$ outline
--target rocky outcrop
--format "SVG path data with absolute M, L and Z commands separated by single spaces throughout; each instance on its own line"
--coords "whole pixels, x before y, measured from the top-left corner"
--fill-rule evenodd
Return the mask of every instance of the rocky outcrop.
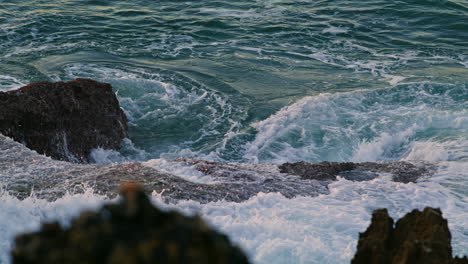
M 226 236 L 215 231 L 211 228 L 199 217 L 186 217 L 174 211 L 166 212 L 155 208 L 138 185 L 131 183 L 127 183 L 121 189 L 121 201 L 116 204 L 107 204 L 97 212 L 85 212 L 72 222 L 71 227 L 63 228 L 57 223 L 44 224 L 39 232 L 21 235 L 16 238 L 16 248 L 12 250 L 13 264 L 40 263 L 58 264 L 67 263 L 123 263 L 234 263 L 239 264 L 248 263 L 248 260 L 238 247 L 232 245 Z
M 90 151 L 94 148 L 101 147 L 107 149 L 118 149 L 123 138 L 127 137 L 127 119 L 120 107 L 111 85 L 86 79 L 77 79 L 69 82 L 37 82 L 14 91 L 0 92 L 0 133 L 12 138 L 16 141 L 23 143 L 29 148 L 58 160 L 77 162 L 87 162 Z
M 291 163 L 285 163 L 279 166 L 280 172 L 285 173 L 296 175 L 300 176 L 307 179 L 326 180 L 335 180 L 338 174 L 344 171 L 351 171 L 356 167 L 354 163 L 348 162 L 341 162 L 343 163 L 335 162 L 306 163 L 308 162 L 303 162 Z
M 7 184 L 3 190 L 20 199 L 25 199 L 33 193 L 35 197 L 52 201 L 64 196 L 67 192 L 73 194 L 85 192 L 86 187 L 92 187 L 96 193 L 112 198 L 117 195 L 115 191 L 123 181 L 137 181 L 142 182 L 149 193 L 154 191 L 160 193 L 166 203 L 176 203 L 181 200 L 192 200 L 202 203 L 224 200 L 234 202 L 241 202 L 249 199 L 260 193 L 279 193 L 288 198 L 303 196 L 313 197 L 330 193 L 328 187 L 332 180 L 315 180 L 292 174 L 281 173 L 276 164 L 254 164 L 213 162 L 194 159 L 158 160 L 143 162 L 127 162 L 104 165 L 90 164 L 79 164 L 53 160 L 47 156 L 40 155 L 21 144 L 0 134 L 0 178 Z M 339 176 L 351 181 L 363 181 L 372 179 L 380 175 L 371 171 L 360 170 L 340 171 Z M 398 167 L 399 162 L 375 163 L 382 167 L 393 168 Z M 424 171 L 428 171 L 427 164 L 414 163 L 414 167 Z M 383 177 L 384 182 L 391 177 Z M 158 167 L 158 163 L 166 164 Z
M 305 162 L 289 163 L 285 163 L 279 166 L 280 172 L 300 176 L 305 179 L 326 180 L 336 180 L 337 175 L 350 180 L 363 181 L 372 179 L 378 177 L 378 173 L 388 173 L 392 175 L 392 180 L 396 182 L 408 183 L 413 182 L 422 177 L 431 175 L 434 169 L 433 167 L 428 164 L 421 164 L 421 166 L 417 166 L 411 163 L 399 161 L 397 162 L 365 162 L 361 163 L 345 162 L 329 162 L 311 163 Z
M 375 210 L 373 214 L 371 224 L 365 232 L 360 234 L 356 253 L 351 263 L 356 264 L 412 264 L 416 263 L 435 264 L 468 263 L 468 259 L 452 258 L 451 235 L 447 223 L 439 209 L 430 208 L 426 208 L 422 211 L 414 210 L 399 220 L 398 220 L 394 228 L 392 218 L 390 218 L 386 209 Z

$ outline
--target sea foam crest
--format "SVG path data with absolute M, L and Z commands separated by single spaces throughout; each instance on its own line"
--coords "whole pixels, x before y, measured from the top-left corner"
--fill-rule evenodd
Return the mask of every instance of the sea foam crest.
M 331 94 L 324 93 L 303 98 L 266 119 L 252 125 L 258 132 L 254 140 L 246 145 L 244 158 L 251 162 L 278 162 L 306 160 L 311 161 L 331 160 L 340 161 L 359 161 L 398 160 L 405 157 L 419 158 L 432 160 L 436 157 L 416 155 L 412 148 L 416 147 L 420 148 L 420 142 L 434 142 L 445 147 L 447 152 L 454 147 L 450 142 L 456 140 L 462 142 L 466 147 L 468 139 L 461 134 L 449 135 L 448 131 L 455 128 L 465 132 L 468 128 L 466 121 L 468 111 L 463 105 L 468 97 L 466 89 L 449 85 L 425 83 L 419 83 L 396 86 L 386 89 L 369 91 L 365 90 Z
M 415 184 L 405 184 L 392 182 L 386 177 L 381 177 L 365 182 L 353 182 L 340 178 L 329 186 L 331 194 L 314 197 L 299 197 L 288 199 L 277 193 L 260 193 L 245 202 L 238 203 L 221 201 L 204 204 L 193 201 L 180 201 L 176 204 L 166 204 L 159 193 L 152 194 L 154 204 L 163 209 L 174 209 L 188 215 L 199 214 L 213 226 L 226 234 L 246 251 L 254 263 L 349 263 L 355 251 L 358 234 L 366 229 L 369 223 L 372 210 L 383 207 L 388 208 L 392 217 L 399 218 L 415 208 L 421 209 L 428 206 L 441 208 L 444 217 L 448 219 L 453 238 L 452 242 L 455 254 L 468 254 L 468 224 L 464 212 L 468 212 L 468 202 L 445 187 L 449 179 L 449 174 L 460 169 L 456 163 L 447 163 L 444 169 L 438 172 L 431 181 Z M 0 244 L 3 250 L 0 256 L 1 263 L 10 263 L 8 253 L 12 246 L 12 240 L 15 234 L 39 229 L 40 222 L 58 220 L 65 225 L 83 209 L 96 209 L 109 200 L 94 193 L 92 189 L 88 189 L 84 194 L 67 195 L 53 202 L 49 202 L 32 197 L 20 201 L 4 192 L 0 194 L 0 219 L 2 223 L 0 230 Z
M 12 76 L 2 75 L 0 75 L 0 91 L 3 91 L 14 90 L 21 87 L 26 85 L 27 81 L 23 81 L 16 78 Z
M 208 153 L 210 148 L 214 148 L 218 145 L 222 145 L 223 139 L 231 133 L 235 133 L 240 127 L 239 118 L 245 118 L 244 112 L 238 110 L 243 107 L 231 103 L 230 98 L 221 93 L 210 89 L 189 78 L 169 72 L 127 68 L 123 69 L 113 68 L 101 65 L 76 64 L 67 66 L 66 75 L 73 78 L 80 76 L 84 76 L 111 83 L 117 91 L 119 101 L 129 120 L 129 129 L 134 138 L 143 138 L 147 139 L 143 144 L 135 139 L 133 144 L 147 152 L 150 158 L 176 158 L 187 155 L 194 156 L 201 152 Z

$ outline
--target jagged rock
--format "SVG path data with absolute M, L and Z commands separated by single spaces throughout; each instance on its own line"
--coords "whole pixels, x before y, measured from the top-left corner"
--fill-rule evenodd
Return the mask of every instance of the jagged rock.
M 121 190 L 121 201 L 116 204 L 107 204 L 97 212 L 84 212 L 78 218 L 74 220 L 69 228 L 63 228 L 57 223 L 43 224 L 42 229 L 36 233 L 21 235 L 16 238 L 16 248 L 12 250 L 13 264 L 47 263 L 52 264 L 73 263 L 113 263 L 118 264 L 143 263 L 249 263 L 246 257 L 237 247 L 232 245 L 227 237 L 213 230 L 199 217 L 186 217 L 174 211 L 164 212 L 154 207 L 138 185 L 130 183 L 125 185 Z
M 14 91 L 0 92 L 0 133 L 12 138 L 16 141 L 23 143 L 29 148 L 56 159 L 77 162 L 87 162 L 90 152 L 93 148 L 100 147 L 107 149 L 118 149 L 123 138 L 127 137 L 127 119 L 120 107 L 111 85 L 86 79 L 77 79 L 69 82 L 41 82 L 33 83 Z
M 411 163 L 403 161 L 398 161 L 396 162 L 389 162 L 385 163 L 379 162 L 370 162 L 356 163 L 356 169 L 377 172 L 389 173 L 392 174 L 392 180 L 396 182 L 400 182 L 404 183 L 415 182 L 420 178 L 426 176 L 431 175 L 435 169 L 434 166 L 427 164 L 421 164 L 419 167 Z
M 8 182 L 4 189 L 19 199 L 24 199 L 28 197 L 34 192 L 33 196 L 50 201 L 54 201 L 69 192 L 73 194 L 85 192 L 86 187 L 92 187 L 96 193 L 111 198 L 115 197 L 117 187 L 124 181 L 138 181 L 143 182 L 149 194 L 154 191 L 161 194 L 166 203 L 176 203 L 181 200 L 192 200 L 203 203 L 223 200 L 233 202 L 241 202 L 249 199 L 260 193 L 279 193 L 288 198 L 303 196 L 313 197 L 331 193 L 327 186 L 333 181 L 306 179 L 300 176 L 280 172 L 276 164 L 263 163 L 259 164 L 214 162 L 194 159 L 164 160 L 156 160 L 144 162 L 127 162 L 104 165 L 90 164 L 78 164 L 53 160 L 48 157 L 40 155 L 21 144 L 0 134 L 0 177 L 4 182 Z M 354 181 L 370 180 L 380 175 L 366 170 L 359 171 L 355 170 L 339 172 L 339 176 Z M 183 174 L 166 172 L 164 166 L 184 168 L 193 173 L 203 172 L 196 181 Z M 378 162 L 379 166 L 398 167 L 398 163 L 391 162 L 386 165 Z M 416 167 L 427 165 L 416 163 Z M 15 166 L 10 165 L 15 162 Z
M 353 170 L 355 168 L 355 164 L 350 162 L 341 162 L 343 163 L 335 162 L 322 162 L 313 164 L 313 163 L 302 162 L 292 163 L 285 163 L 279 166 L 280 172 L 285 173 L 296 175 L 300 176 L 306 179 L 327 180 L 336 180 L 336 177 L 340 172 Z
M 391 250 L 387 250 L 391 247 L 393 226 L 394 222 L 392 218 L 388 214 L 387 209 L 380 209 L 373 212 L 371 224 L 365 232 L 360 234 L 358 248 L 356 255 L 352 263 L 391 263 L 386 261 L 391 257 Z
M 280 172 L 300 176 L 305 179 L 328 180 L 336 180 L 337 175 L 353 181 L 363 181 L 372 179 L 378 177 L 378 173 L 391 173 L 393 181 L 405 183 L 416 182 L 420 177 L 431 175 L 434 169 L 430 164 L 423 164 L 417 166 L 408 162 L 401 161 L 393 162 L 365 162 L 361 163 L 345 162 L 330 162 L 310 163 L 302 161 L 303 162 L 289 163 L 285 163 L 279 166 Z
M 351 263 L 354 264 L 412 264 L 416 263 L 437 264 L 464 263 L 465 259 L 452 258 L 451 235 L 447 224 L 447 220 L 443 219 L 441 210 L 427 207 L 422 211 L 414 210 L 399 220 L 393 228 L 393 219 L 389 217 L 386 209 L 375 210 L 373 214 L 371 224 L 365 232 L 360 234 L 356 253 Z

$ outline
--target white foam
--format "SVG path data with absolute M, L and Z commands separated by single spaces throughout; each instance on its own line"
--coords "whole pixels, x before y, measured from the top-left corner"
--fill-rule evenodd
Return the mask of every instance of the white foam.
M 10 263 L 10 258 L 9 253 L 12 246 L 15 234 L 34 231 L 39 228 L 41 222 L 45 222 L 58 221 L 65 225 L 74 217 L 78 215 L 83 210 L 93 210 L 99 207 L 104 201 L 102 196 L 95 194 L 92 189 L 88 189 L 84 194 L 72 195 L 68 194 L 54 202 L 47 202 L 46 200 L 38 199 L 33 196 L 21 201 L 12 196 L 4 192 L 0 192 L 0 248 L 3 248 L 0 252 L 0 263 Z
M 449 136 L 443 134 L 456 127 L 460 132 L 467 129 L 466 117 L 468 112 L 459 101 L 454 101 L 449 92 L 455 92 L 455 88 L 447 87 L 438 84 L 420 83 L 396 86 L 385 90 L 359 91 L 331 94 L 322 93 L 318 95 L 303 98 L 293 104 L 282 109 L 265 120 L 252 124 L 258 132 L 254 140 L 245 145 L 244 158 L 251 162 L 276 162 L 308 160 L 313 161 L 329 160 L 344 161 L 352 160 L 357 161 L 398 160 L 404 158 L 417 158 L 415 149 L 411 155 L 412 147 L 419 147 L 412 142 L 434 140 L 450 149 L 455 147 L 450 143 L 454 137 L 460 137 L 464 151 L 468 151 L 468 139 L 461 134 Z M 431 93 L 437 89 L 446 89 L 446 94 Z M 428 138 L 423 136 L 426 131 L 433 133 Z M 437 157 L 418 157 L 431 161 Z
M 261 56 L 264 51 L 265 53 L 264 49 L 260 48 L 246 47 L 239 47 L 239 49 L 243 50 L 250 51 L 254 52 Z
M 103 164 L 107 164 L 120 162 L 133 161 L 140 161 L 144 160 L 148 157 L 148 153 L 143 150 L 136 147 L 130 139 L 126 138 L 122 141 L 121 149 L 119 151 L 100 148 L 96 148 L 92 150 L 90 154 L 90 158 L 92 163 Z
M 92 163 L 102 164 L 106 164 L 118 162 L 122 162 L 126 160 L 122 155 L 120 152 L 113 150 L 109 150 L 101 148 L 96 148 L 91 151 L 90 155 L 90 159 Z
M 465 138 L 461 137 L 456 140 L 440 142 L 434 141 L 417 141 L 412 143 L 411 148 L 407 155 L 402 159 L 407 160 L 419 160 L 432 162 L 451 161 L 468 161 L 468 142 Z
M 26 85 L 29 82 L 27 81 L 23 81 L 11 76 L 1 75 L 0 76 L 0 91 L 5 91 L 14 90 L 21 87 Z
M 349 29 L 345 27 L 339 27 L 329 26 L 329 27 L 322 30 L 322 33 L 328 33 L 336 35 L 337 34 L 341 34 L 348 33 Z
M 454 162 L 445 162 L 435 176 L 425 182 L 404 184 L 392 182 L 387 177 L 381 177 L 365 182 L 353 182 L 340 178 L 329 186 L 330 194 L 316 197 L 299 197 L 288 199 L 279 194 L 273 193 L 266 194 L 260 193 L 245 202 L 238 203 L 221 201 L 203 204 L 193 201 L 181 201 L 177 204 L 165 204 L 160 194 L 153 193 L 153 201 L 156 205 L 165 209 L 175 209 L 187 214 L 199 214 L 216 228 L 227 234 L 246 251 L 254 263 L 349 263 L 355 251 L 358 235 L 368 226 L 372 210 L 386 207 L 392 217 L 399 218 L 415 208 L 421 209 L 427 206 L 440 208 L 448 221 L 452 236 L 452 242 L 455 254 L 468 254 L 468 199 L 460 193 L 466 191 L 467 183 L 460 180 L 468 174 L 468 167 L 466 163 Z M 77 195 L 68 195 L 53 202 L 32 198 L 20 201 L 5 193 L 0 193 L 0 246 L 4 249 L 0 254 L 0 262 L 9 263 L 8 253 L 12 245 L 12 239 L 15 234 L 38 229 L 40 221 L 58 220 L 66 224 L 84 208 L 98 208 L 104 201 L 104 197 L 95 194 L 89 188 L 85 194 Z M 178 169 L 160 159 L 157 166 L 165 166 L 172 171 Z
M 164 135 L 157 131 L 173 130 L 179 127 L 178 131 L 187 135 L 181 136 L 169 146 L 161 139 L 161 145 L 149 145 L 147 151 L 152 157 L 179 158 L 190 149 L 196 155 L 200 151 L 190 147 L 208 138 L 219 137 L 218 142 L 207 143 L 206 148 L 214 147 L 218 144 L 222 144 L 223 135 L 234 133 L 239 129 L 239 122 L 232 119 L 247 117 L 247 113 L 236 111 L 237 105 L 233 105 L 225 95 L 210 89 L 187 77 L 167 73 L 163 74 L 140 68 L 129 68 L 121 69 L 91 64 L 73 64 L 67 66 L 65 70 L 67 75 L 72 78 L 81 77 L 88 77 L 112 83 L 117 90 L 119 101 L 129 119 L 129 125 L 133 127 L 144 128 L 146 138 L 155 138 L 169 135 Z M 186 131 L 187 127 L 181 126 L 181 123 L 199 125 L 195 131 Z M 111 156 L 118 156 L 107 153 Z
M 468 211 L 468 200 L 459 198 L 441 185 L 434 183 L 405 184 L 392 182 L 385 178 L 380 178 L 367 182 L 351 182 L 341 178 L 329 186 L 331 194 L 314 198 L 302 197 L 287 199 L 278 194 L 260 194 L 243 203 L 231 203 L 219 202 L 202 205 L 192 201 L 182 201 L 175 207 L 187 213 L 199 213 L 221 230 L 227 233 L 248 252 L 255 263 L 348 263 L 355 251 L 358 233 L 364 231 L 368 225 L 372 210 L 383 207 L 388 208 L 391 216 L 399 218 L 415 208 L 422 209 L 427 206 L 441 208 L 449 223 L 453 236 L 454 254 L 464 254 L 468 253 L 468 224 L 465 219 Z
M 179 35 L 169 35 L 167 36 L 162 36 L 159 42 L 154 42 L 144 48 L 144 50 L 154 52 L 158 52 L 158 55 L 160 55 L 172 57 L 176 57 L 180 55 L 182 51 L 188 51 L 193 52 L 193 48 L 200 44 L 194 40 L 191 36 Z M 123 49 L 118 51 L 124 51 Z
M 253 9 L 245 10 L 238 9 L 240 10 L 235 9 L 219 8 L 201 8 L 200 7 L 199 12 L 203 14 L 208 14 L 213 15 L 219 17 L 229 17 L 247 19 L 245 18 L 251 19 L 260 17 L 260 13 L 257 12 Z
M 357 44 L 354 41 L 335 38 L 330 42 L 333 44 L 328 47 L 322 48 L 301 44 L 296 44 L 284 43 L 279 45 L 288 48 L 287 54 L 306 58 L 310 58 L 335 67 L 352 70 L 356 73 L 369 73 L 381 80 L 388 82 L 391 86 L 395 86 L 405 80 L 413 77 L 430 78 L 434 76 L 426 76 L 433 71 L 419 73 L 412 71 L 413 74 L 405 74 L 409 71 L 401 71 L 402 65 L 411 65 L 416 62 L 427 63 L 423 67 L 429 68 L 433 65 L 450 63 L 451 64 L 459 64 L 466 68 L 468 67 L 467 57 L 462 55 L 455 57 L 436 55 L 428 55 L 416 50 L 407 50 L 401 53 L 392 53 L 384 52 Z M 328 27 L 322 30 L 322 33 L 333 34 L 339 34 L 348 33 L 350 29 L 343 27 L 335 27 L 328 25 Z M 413 75 L 415 72 L 417 76 Z
M 32 42 L 25 46 L 17 46 L 12 49 L 13 50 L 2 57 L 4 58 L 11 58 L 9 57 L 20 55 L 33 53 L 37 53 L 45 51 L 49 51 L 66 50 L 75 48 L 79 47 L 88 46 L 88 47 L 97 45 L 93 42 L 83 41 L 79 41 L 75 43 L 64 43 L 59 45 L 53 44 L 46 44 L 38 45 L 38 43 Z
M 408 154 L 404 159 L 407 160 L 419 160 L 435 162 L 442 161 L 447 161 L 449 158 L 449 154 L 444 145 L 439 143 L 428 141 L 430 142 L 417 142 L 413 143 L 411 150 Z
M 403 131 L 392 134 L 384 132 L 378 137 L 370 141 L 364 141 L 358 144 L 354 154 L 352 160 L 356 162 L 385 160 L 387 156 L 388 157 L 392 157 L 392 153 L 385 153 L 389 150 L 392 150 L 393 146 L 400 146 L 404 144 L 409 144 L 410 137 L 414 135 L 417 130 L 417 126 L 413 125 Z
M 217 181 L 213 178 L 204 174 L 196 169 L 195 166 L 188 163 L 183 163 L 183 162 L 164 159 L 153 159 L 142 163 L 143 166 L 147 166 L 158 170 L 178 176 L 192 182 L 199 183 L 203 183 L 207 184 L 216 183 Z
M 383 77 L 387 79 L 389 84 L 392 86 L 394 86 L 406 79 L 407 77 L 395 75 L 387 74 L 382 74 Z

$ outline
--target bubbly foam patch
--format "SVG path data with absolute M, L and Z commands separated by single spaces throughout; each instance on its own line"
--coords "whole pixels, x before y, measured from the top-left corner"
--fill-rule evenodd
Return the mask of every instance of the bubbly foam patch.
M 239 110 L 242 106 L 232 104 L 229 97 L 210 89 L 189 78 L 173 73 L 129 68 L 121 69 L 98 65 L 88 64 L 74 64 L 68 66 L 65 70 L 67 76 L 73 78 L 84 76 L 111 83 L 117 91 L 119 101 L 129 120 L 129 127 L 130 135 L 136 147 L 146 152 L 146 158 L 176 158 L 190 154 L 189 157 L 208 153 L 223 145 L 223 140 L 240 129 L 239 119 L 244 119 L 247 114 Z M 115 153 L 107 156 L 114 156 L 114 160 L 119 161 L 119 156 Z M 132 160 L 132 156 L 122 153 L 125 159 Z M 98 156 L 103 156 L 102 150 Z
M 466 120 L 468 111 L 464 104 L 468 95 L 468 90 L 462 87 L 443 84 L 425 83 L 413 84 L 399 85 L 388 89 L 368 91 L 358 91 L 330 94 L 324 93 L 303 98 L 266 119 L 252 125 L 258 132 L 254 140 L 246 144 L 244 158 L 251 162 L 260 162 L 313 161 L 331 160 L 336 161 L 378 161 L 383 160 L 418 159 L 430 161 L 450 158 L 448 157 L 417 154 L 422 142 L 435 142 L 434 147 L 442 148 L 449 152 L 456 146 L 450 142 L 457 140 L 459 152 L 468 151 L 468 139 L 462 135 L 468 131 Z
M 453 142 L 445 142 L 445 145 L 437 142 L 425 141 L 427 142 L 414 142 L 410 151 L 404 159 L 407 160 L 423 160 L 432 162 L 447 161 L 453 159 L 460 159 L 463 157 L 452 157 L 456 154 L 453 148 L 450 150 L 447 149 L 447 145 L 452 145 L 453 147 Z
M 3 191 L 0 192 L 0 222 L 2 223 L 0 227 L 0 246 L 2 249 L 0 252 L 0 263 L 11 263 L 10 255 L 10 251 L 13 245 L 15 235 L 22 233 L 38 230 L 41 222 L 59 221 L 63 224 L 68 224 L 70 220 L 78 215 L 82 210 L 94 210 L 101 206 L 105 198 L 94 193 L 92 189 L 88 189 L 84 194 L 70 195 L 68 194 L 54 202 L 47 202 L 46 200 L 38 199 L 33 196 L 21 201 Z
M 336 35 L 337 34 L 341 34 L 348 33 L 349 29 L 347 28 L 331 26 L 328 27 L 322 30 L 322 33 L 328 33 Z
M 153 159 L 142 163 L 143 166 L 147 166 L 168 173 L 178 176 L 192 182 L 209 184 L 210 183 L 216 183 L 216 180 L 209 176 L 208 176 L 197 170 L 195 165 L 191 165 L 186 163 L 164 159 Z
M 26 85 L 27 83 L 27 81 L 22 81 L 12 76 L 0 75 L 0 91 L 5 91 L 14 90 L 21 87 Z
M 165 204 L 160 194 L 153 193 L 153 202 L 158 206 L 165 209 L 175 209 L 186 214 L 199 214 L 213 226 L 226 234 L 246 251 L 254 263 L 348 263 L 354 254 L 359 232 L 363 232 L 369 224 L 372 211 L 378 208 L 388 208 L 392 217 L 399 218 L 415 208 L 422 209 L 427 206 L 439 207 L 448 220 L 455 255 L 468 254 L 468 224 L 466 220 L 468 209 L 468 201 L 455 193 L 458 191 L 446 186 L 452 180 L 459 181 L 466 171 L 466 164 L 447 162 L 443 170 L 434 176 L 433 181 L 415 184 L 405 184 L 392 182 L 384 176 L 365 182 L 353 182 L 340 178 L 329 186 L 331 194 L 314 197 L 299 197 L 288 199 L 279 194 L 273 193 L 266 194 L 260 193 L 243 203 L 235 203 L 222 201 L 203 204 L 192 201 L 182 201 L 177 204 Z M 39 229 L 39 222 L 57 220 L 66 224 L 83 209 L 93 209 L 101 206 L 105 199 L 93 193 L 91 188 L 86 193 L 79 195 L 68 195 L 53 202 L 32 198 L 20 201 L 3 192 L 0 196 L 0 217 L 2 224 L 0 231 L 0 244 L 3 250 L 0 257 L 1 263 L 9 263 L 8 253 L 12 246 L 12 239 L 15 234 Z M 453 174 L 454 170 L 460 173 Z
M 156 54 L 160 56 L 167 57 L 176 57 L 185 51 L 192 53 L 194 47 L 201 44 L 196 42 L 192 37 L 183 35 L 169 35 L 167 36 L 163 36 L 158 42 L 154 42 L 147 46 L 144 50 L 150 51 L 151 53 Z
M 130 139 L 126 138 L 122 142 L 121 147 L 119 151 L 100 148 L 93 149 L 90 154 L 90 159 L 92 163 L 103 164 L 101 165 L 120 162 L 135 161 L 141 161 L 146 160 L 149 154 L 143 150 L 136 147 Z

